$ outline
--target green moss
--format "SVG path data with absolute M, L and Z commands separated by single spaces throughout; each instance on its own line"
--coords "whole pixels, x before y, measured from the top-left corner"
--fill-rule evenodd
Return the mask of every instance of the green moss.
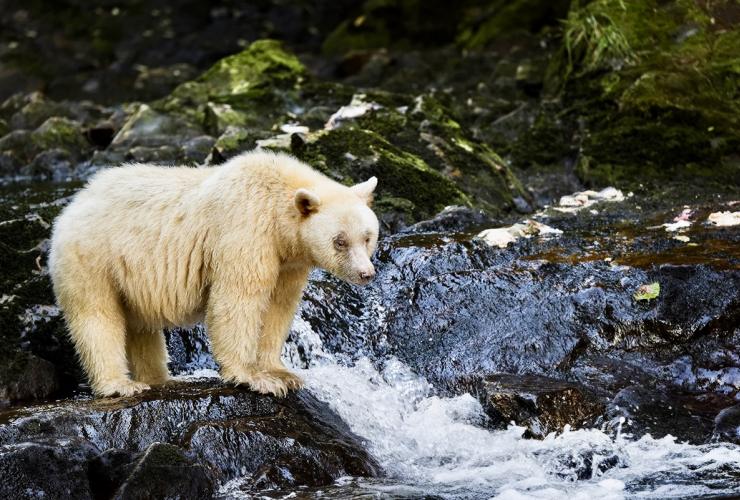
M 716 135 L 707 128 L 697 127 L 688 115 L 681 120 L 674 116 L 664 115 L 667 124 L 660 121 L 647 121 L 638 117 L 621 117 L 617 121 L 605 124 L 598 130 L 588 133 L 582 143 L 582 158 L 579 162 L 577 172 L 583 181 L 593 186 L 622 185 L 639 180 L 660 179 L 676 181 L 692 181 L 700 178 L 738 182 L 738 173 L 728 166 L 722 166 L 723 147 L 715 142 Z M 694 120 L 701 122 L 701 117 L 695 116 Z
M 31 140 L 37 149 L 42 150 L 57 148 L 64 149 L 71 153 L 78 153 L 85 149 L 89 148 L 89 144 L 83 135 L 80 125 L 76 122 L 64 118 L 52 117 L 47 120 L 32 133 Z
M 546 166 L 560 163 L 563 159 L 575 154 L 566 130 L 562 123 L 558 123 L 551 115 L 543 113 L 531 128 L 516 139 L 511 146 L 510 155 L 513 165 L 518 168 L 523 169 L 539 166 Z
M 608 20 L 612 28 L 619 32 L 635 57 L 604 49 L 600 64 L 592 56 L 574 55 L 573 72 L 567 72 L 566 50 L 561 50 L 548 69 L 548 92 L 559 85 L 561 99 L 567 109 L 557 118 L 568 125 L 568 136 L 581 139 L 577 171 L 582 180 L 594 186 L 652 180 L 657 181 L 695 180 L 712 182 L 721 178 L 733 183 L 740 183 L 740 176 L 735 165 L 736 145 L 740 143 L 740 55 L 740 29 L 719 29 L 712 23 L 722 6 L 712 3 L 699 3 L 688 0 L 625 2 L 618 0 L 596 0 L 581 6 L 574 4 L 575 13 L 583 20 L 590 16 Z
M 716 125 L 738 123 L 738 111 L 733 103 L 721 98 L 715 91 L 710 81 L 695 72 L 676 72 L 652 71 L 644 74 L 622 93 L 619 103 L 623 111 L 638 112 L 649 115 L 657 111 L 674 109 L 694 112 L 701 115 L 706 119 L 717 121 Z
M 372 176 L 377 176 L 380 182 L 376 192 L 377 199 L 394 199 L 395 203 L 391 204 L 385 203 L 378 206 L 378 209 L 409 210 L 408 217 L 412 222 L 431 217 L 447 206 L 453 204 L 471 205 L 472 199 L 452 182 L 430 167 L 421 159 L 397 148 L 373 132 L 361 130 L 333 130 L 318 135 L 306 145 L 303 159 L 311 165 L 348 185 L 364 180 Z
M 204 128 L 207 133 L 218 137 L 230 126 L 243 127 L 254 122 L 256 118 L 254 114 L 238 110 L 227 104 L 222 104 L 208 103 L 205 109 L 204 120 Z
M 193 124 L 211 129 L 214 125 L 213 120 L 205 111 L 206 105 L 211 102 L 221 105 L 228 105 L 237 110 L 248 111 L 244 119 L 261 116 L 259 104 L 268 104 L 273 106 L 281 100 L 281 95 L 299 83 L 305 74 L 305 68 L 295 56 L 284 49 L 279 42 L 272 40 L 258 40 L 240 53 L 222 59 L 197 79 L 180 85 L 167 97 L 152 104 L 152 108 L 160 112 L 181 117 Z M 229 118 L 236 118 L 231 113 Z

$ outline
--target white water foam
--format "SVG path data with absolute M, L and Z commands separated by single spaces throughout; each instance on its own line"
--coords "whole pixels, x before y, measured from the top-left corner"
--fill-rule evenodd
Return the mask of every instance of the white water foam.
M 319 339 L 305 324 L 300 329 L 298 340 L 304 352 L 312 352 L 307 369 L 296 370 L 306 379 L 308 390 L 327 403 L 344 419 L 389 475 L 383 479 L 343 478 L 330 488 L 268 494 L 265 498 L 413 498 L 422 498 L 427 495 L 456 499 L 541 500 L 567 499 L 572 500 L 681 499 L 740 494 L 740 447 L 729 444 L 695 446 L 676 442 L 671 436 L 655 440 L 648 436 L 634 442 L 620 435 L 614 440 L 599 430 L 567 430 L 559 435 L 552 434 L 542 441 L 523 438 L 524 428 L 511 425 L 506 431 L 491 431 L 484 428 L 486 417 L 479 402 L 469 394 L 451 398 L 433 396 L 431 386 L 397 359 L 389 358 L 379 370 L 367 359 L 360 360 L 352 367 L 342 366 L 322 350 Z M 227 498 L 239 498 L 238 479 L 224 485 L 220 493 Z M 285 352 L 287 363 L 297 358 L 289 345 Z

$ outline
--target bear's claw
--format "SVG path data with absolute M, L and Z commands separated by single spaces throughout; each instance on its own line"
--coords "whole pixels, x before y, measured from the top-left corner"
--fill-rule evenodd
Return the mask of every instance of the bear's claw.
M 115 396 L 128 397 L 150 389 L 150 386 L 147 384 L 130 380 L 116 380 L 101 385 L 101 386 L 94 388 L 95 394 L 105 397 Z
M 247 386 L 252 390 L 264 394 L 272 394 L 278 397 L 285 397 L 289 390 L 297 390 L 303 387 L 304 383 L 301 378 L 286 370 L 272 371 L 261 370 L 241 377 L 233 376 L 224 378 L 237 384 Z

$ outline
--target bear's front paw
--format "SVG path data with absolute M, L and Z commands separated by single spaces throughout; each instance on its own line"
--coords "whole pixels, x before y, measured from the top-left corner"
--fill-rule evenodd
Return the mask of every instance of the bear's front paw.
M 233 376 L 223 375 L 224 380 L 230 381 L 240 385 L 248 386 L 252 390 L 264 394 L 272 394 L 279 397 L 283 397 L 287 395 L 288 390 L 288 386 L 280 377 L 275 375 L 274 372 L 269 372 L 260 370 L 239 376 Z
M 95 394 L 102 397 L 118 396 L 123 397 L 133 396 L 134 395 L 150 389 L 150 385 L 140 382 L 138 382 L 126 379 L 111 381 L 94 386 L 94 390 Z
M 298 390 L 302 388 L 305 384 L 303 379 L 297 375 L 287 370 L 277 370 L 269 372 L 272 375 L 282 380 L 285 385 L 291 390 Z
M 264 394 L 273 394 L 278 397 L 286 397 L 288 390 L 288 385 L 279 377 L 273 372 L 260 371 L 254 374 L 248 384 L 251 390 Z

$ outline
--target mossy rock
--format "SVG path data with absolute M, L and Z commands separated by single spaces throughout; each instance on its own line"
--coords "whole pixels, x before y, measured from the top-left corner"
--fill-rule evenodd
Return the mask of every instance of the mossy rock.
M 183 142 L 188 139 L 202 135 L 201 127 L 196 125 L 179 115 L 173 115 L 159 112 L 146 104 L 141 104 L 125 123 L 113 140 L 111 147 L 115 149 L 120 147 L 145 146 L 158 146 L 163 143 L 170 145 L 174 142 Z
M 409 223 L 430 218 L 450 204 L 472 205 L 472 198 L 444 176 L 430 167 L 421 159 L 394 146 L 376 133 L 364 130 L 332 130 L 312 135 L 303 151 L 303 160 L 333 178 L 347 185 L 355 184 L 373 176 L 379 177 L 379 184 L 376 193 L 376 208 L 380 211 L 387 210 L 392 211 L 403 210 Z
M 284 49 L 279 42 L 272 40 L 258 40 L 240 53 L 222 59 L 206 72 L 195 80 L 180 85 L 167 97 L 153 103 L 152 108 L 161 113 L 178 116 L 202 127 L 206 125 L 206 106 L 210 101 L 216 105 L 228 105 L 235 109 L 251 111 L 253 120 L 261 117 L 259 105 L 274 106 L 279 103 L 283 92 L 294 87 L 305 74 L 307 70 L 294 55 Z
M 245 127 L 255 122 L 257 117 L 255 113 L 250 113 L 246 111 L 238 110 L 227 104 L 208 103 L 205 108 L 204 123 L 204 128 L 206 132 L 212 135 L 217 136 L 225 132 L 227 128 L 231 126 L 238 127 Z
M 32 133 L 31 139 L 38 151 L 56 148 L 65 150 L 75 155 L 81 155 L 90 145 L 84 135 L 81 127 L 79 123 L 65 118 L 57 117 L 52 117 L 47 120 Z
M 685 72 L 651 71 L 645 73 L 623 92 L 618 102 L 623 111 L 649 115 L 655 111 L 669 110 L 673 109 L 688 111 L 694 114 L 702 115 L 706 120 L 716 120 L 715 126 L 730 126 L 737 125 L 739 117 L 737 103 L 722 98 L 712 86 L 711 82 L 697 73 Z
M 631 184 L 649 180 L 692 182 L 704 179 L 708 181 L 740 183 L 740 171 L 722 162 L 722 155 L 734 149 L 737 142 L 728 143 L 717 140 L 719 136 L 707 126 L 698 126 L 687 117 L 684 121 L 668 116 L 652 121 L 629 116 L 623 116 L 612 122 L 604 124 L 597 130 L 587 133 L 581 144 L 581 157 L 578 162 L 577 173 L 582 180 L 591 186 L 618 185 Z M 695 117 L 695 121 L 702 122 L 700 115 Z
M 464 192 L 472 195 L 473 205 L 484 210 L 491 216 L 497 216 L 501 211 L 511 209 L 515 197 L 529 198 L 506 163 L 485 144 L 475 139 L 470 131 L 460 123 L 451 110 L 432 96 L 424 95 L 413 99 L 406 97 L 406 105 L 399 108 L 382 108 L 373 110 L 356 120 L 355 128 L 376 132 L 396 147 L 421 159 L 430 167 L 439 172 Z M 344 127 L 353 127 L 351 123 Z
M 594 59 L 583 46 L 571 47 L 570 59 L 564 46 L 549 68 L 550 82 L 545 86 L 551 91 L 559 80 L 562 109 L 549 117 L 564 124 L 569 137 L 580 138 L 580 153 L 575 170 L 582 181 L 592 186 L 638 184 L 644 181 L 667 182 L 726 182 L 740 184 L 736 158 L 737 147 L 740 142 L 740 55 L 740 24 L 721 15 L 721 6 L 678 0 L 665 2 L 654 0 L 633 3 L 627 8 L 618 0 L 595 0 L 584 4 L 575 4 L 565 28 L 588 29 L 587 19 L 596 19 L 629 53 L 602 46 L 601 58 Z

